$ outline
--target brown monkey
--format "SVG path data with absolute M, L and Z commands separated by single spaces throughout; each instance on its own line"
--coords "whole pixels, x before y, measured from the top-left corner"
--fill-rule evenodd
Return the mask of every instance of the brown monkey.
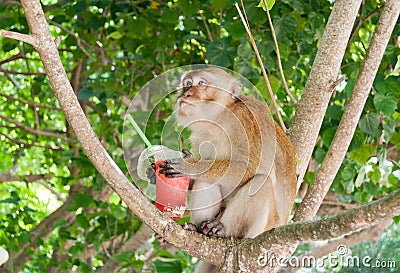
M 176 117 L 181 124 L 191 129 L 191 142 L 194 155 L 188 159 L 171 159 L 161 165 L 161 172 L 170 177 L 185 175 L 192 179 L 193 187 L 188 206 L 191 211 L 191 219 L 194 224 L 186 227 L 210 236 L 244 238 L 252 238 L 265 231 L 288 222 L 296 193 L 296 165 L 294 148 L 286 135 L 270 116 L 267 105 L 252 97 L 241 95 L 243 87 L 238 79 L 219 68 L 212 67 L 193 71 L 183 75 L 176 105 Z M 212 272 L 214 267 L 203 263 L 197 272 Z

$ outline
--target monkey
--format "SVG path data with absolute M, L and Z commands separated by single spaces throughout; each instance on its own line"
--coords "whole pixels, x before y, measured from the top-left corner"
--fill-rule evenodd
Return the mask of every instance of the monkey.
M 268 106 L 254 97 L 242 94 L 243 85 L 238 78 L 218 67 L 208 67 L 188 72 L 182 76 L 174 112 L 178 122 L 191 130 L 190 142 L 193 153 L 185 158 L 170 159 L 161 164 L 160 172 L 169 177 L 187 176 L 191 178 L 192 186 L 188 204 L 191 222 L 183 227 L 209 236 L 220 237 L 253 238 L 263 232 L 288 223 L 296 193 L 297 184 L 295 150 L 288 137 L 270 116 Z M 214 266 L 202 263 L 196 273 L 214 272 Z

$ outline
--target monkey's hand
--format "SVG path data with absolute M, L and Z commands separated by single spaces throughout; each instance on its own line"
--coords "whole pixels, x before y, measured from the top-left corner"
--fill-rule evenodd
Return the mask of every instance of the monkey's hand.
M 146 174 L 151 184 L 155 184 L 156 182 L 156 181 L 155 164 L 153 163 L 152 162 L 151 167 L 150 165 L 146 171 Z
M 164 164 L 160 164 L 160 168 L 161 168 L 159 172 L 162 174 L 165 174 L 167 178 L 173 178 L 177 177 L 186 176 L 187 175 L 183 174 L 184 170 L 188 169 L 188 163 L 192 162 L 193 160 L 193 156 L 187 149 L 183 149 L 182 151 L 185 155 L 184 159 L 180 158 L 171 159 L 165 160 Z
M 180 170 L 182 170 L 185 163 L 183 159 L 181 158 L 174 158 L 176 159 L 171 159 L 165 160 L 165 162 L 159 165 L 160 167 L 159 173 L 163 174 L 168 178 L 173 178 L 185 176 Z
M 209 219 L 202 222 L 200 224 L 198 228 L 198 231 L 203 234 L 212 237 L 223 238 L 226 236 L 224 226 L 218 219 L 214 218 L 213 219 Z

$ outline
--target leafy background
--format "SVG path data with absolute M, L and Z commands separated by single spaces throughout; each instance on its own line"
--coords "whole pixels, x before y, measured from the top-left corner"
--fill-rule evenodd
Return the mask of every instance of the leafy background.
M 140 220 L 128 210 L 115 194 L 105 192 L 106 184 L 76 144 L 51 89 L 38 55 L 31 46 L 11 39 L 0 38 L 1 51 L 0 70 L 0 186 L 0 244 L 14 254 L 24 249 L 28 260 L 20 266 L 23 272 L 47 272 L 51 268 L 89 272 L 101 268 L 113 253 L 122 266 L 119 272 L 137 272 L 146 267 L 157 272 L 192 272 L 192 265 L 196 260 L 179 251 L 159 246 L 158 242 L 151 240 L 150 253 L 148 248 L 122 253 L 118 250 L 141 226 Z M 41 1 L 54 37 L 63 37 L 58 49 L 65 68 L 70 76 L 79 63 L 84 64 L 78 96 L 96 133 L 119 167 L 127 173 L 121 142 L 124 116 L 131 100 L 147 81 L 167 70 L 188 64 L 205 63 L 223 66 L 237 71 L 255 84 L 266 100 L 270 99 L 253 51 L 232 0 L 115 1 L 107 0 L 66 0 L 62 1 Z M 399 24 L 397 24 L 385 54 L 349 150 L 331 188 L 340 202 L 365 203 L 399 188 L 399 159 L 400 137 L 399 120 L 400 74 Z M 282 60 L 285 77 L 292 93 L 300 99 L 333 4 L 326 0 L 269 1 Z M 384 0 L 366 0 L 363 4 L 341 67 L 340 75 L 347 77 L 332 96 L 313 155 L 315 162 L 321 163 L 332 140 L 379 17 Z M 285 93 L 279 73 L 276 54 L 265 12 L 256 0 L 245 0 L 246 12 L 284 120 L 289 128 L 295 111 L 295 106 Z M 23 11 L 18 1 L 6 1 L 0 4 L 0 28 L 28 34 L 29 30 Z M 395 254 L 399 247 L 385 237 L 375 246 L 369 244 L 355 247 L 353 252 L 394 260 L 383 246 L 390 246 Z M 171 102 L 165 104 L 146 133 L 152 143 L 159 143 L 165 117 L 171 112 Z M 44 235 L 34 239 L 32 229 L 39 226 Z M 400 231 L 394 225 L 389 232 L 398 241 Z M 45 228 L 39 225 L 50 215 L 52 221 Z M 314 174 L 312 170 L 306 174 L 306 181 L 311 182 Z M 362 272 L 343 267 L 336 272 Z M 65 208 L 60 216 L 55 213 L 56 209 Z

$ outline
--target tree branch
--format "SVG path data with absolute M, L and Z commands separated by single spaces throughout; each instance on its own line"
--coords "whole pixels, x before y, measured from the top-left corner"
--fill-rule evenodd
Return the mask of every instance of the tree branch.
M 4 30 L 0 30 L 0 36 L 1 36 L 14 39 L 17 40 L 30 44 L 35 47 L 37 46 L 37 40 L 34 36 L 30 35 L 23 34 L 11 31 Z
M 327 240 L 338 237 L 345 234 L 353 232 L 354 230 L 363 229 L 391 218 L 400 214 L 400 189 L 376 201 L 368 203 L 334 216 L 329 216 L 322 219 L 310 222 L 297 222 L 271 230 L 263 235 L 272 243 L 277 243 L 285 237 L 287 242 L 301 242 L 315 240 Z
M 321 203 L 329 189 L 331 184 L 337 173 L 344 158 L 353 136 L 373 82 L 392 32 L 397 20 L 400 10 L 400 6 L 396 0 L 390 0 L 385 4 L 379 21 L 362 64 L 360 71 L 355 83 L 353 91 L 346 106 L 345 110 L 335 135 L 327 154 L 304 198 L 302 203 L 298 207 L 295 214 L 294 221 L 310 220 L 317 212 Z
M 9 137 L 8 135 L 1 132 L 0 131 L 0 135 L 4 136 L 6 138 L 11 142 L 21 145 L 22 145 L 25 147 L 32 147 L 32 146 L 40 148 L 56 150 L 59 151 L 64 150 L 62 147 L 53 145 L 52 146 L 46 145 L 42 145 L 34 143 L 35 142 L 31 143 L 25 142 L 20 140 Z M 12 129 L 16 128 L 14 127 L 10 128 Z
M 0 174 L 0 183 L 7 182 L 21 182 L 25 181 L 30 182 L 36 182 L 43 179 L 50 179 L 51 177 L 50 175 L 46 174 L 31 175 L 21 176 L 15 175 L 9 172 L 5 172 Z M 20 178 L 22 177 L 23 179 Z
M 70 139 L 58 134 L 53 133 L 53 132 L 35 129 L 28 127 L 23 124 L 8 117 L 3 115 L 0 115 L 0 119 L 6 120 L 7 121 L 15 125 L 15 127 L 36 135 L 41 135 L 49 137 L 59 138 L 67 142 L 72 142 L 74 141 Z
M 341 63 L 346 47 L 357 13 L 362 0 L 346 1 L 342 0 L 335 2 L 322 39 L 302 96 L 296 108 L 296 112 L 292 127 L 289 133 L 290 138 L 295 147 L 299 161 L 297 168 L 297 172 L 299 175 L 298 186 L 300 186 L 306 171 L 323 119 L 331 94 L 329 87 L 337 78 Z
M 191 255 L 202 258 L 208 262 L 216 264 L 222 263 L 224 255 L 230 246 L 229 241 L 225 240 L 210 238 L 196 233 L 183 230 L 180 226 L 158 210 L 155 206 L 151 204 L 141 192 L 130 182 L 104 149 L 90 125 L 81 108 L 72 88 L 62 64 L 55 44 L 49 31 L 45 17 L 39 0 L 25 0 L 21 1 L 31 33 L 38 39 L 38 46 L 34 48 L 38 51 L 52 87 L 67 120 L 73 129 L 76 136 L 84 151 L 95 167 L 113 189 L 133 212 L 167 241 Z M 210 249 L 214 250 L 210 253 Z
M 54 21 L 49 19 L 47 19 L 48 22 L 56 26 L 71 36 L 77 41 L 77 45 L 82 51 L 90 60 L 95 61 L 94 59 L 86 49 L 85 47 L 90 47 L 90 45 L 85 41 L 79 38 L 79 36 L 77 35 L 65 28 L 61 25 Z
M 2 72 L 6 74 L 22 75 L 29 76 L 46 76 L 46 73 L 38 72 L 26 72 L 10 70 L 5 69 L 1 67 L 0 68 L 0 72 Z
M 56 110 L 60 111 L 61 109 L 57 107 L 49 105 L 39 104 L 26 100 L 17 98 L 17 97 L 12 96 L 5 94 L 0 93 L 0 97 L 4 97 L 8 99 L 9 100 L 21 102 L 21 103 L 26 104 L 34 108 L 38 107 L 39 108 L 43 108 L 52 110 Z

